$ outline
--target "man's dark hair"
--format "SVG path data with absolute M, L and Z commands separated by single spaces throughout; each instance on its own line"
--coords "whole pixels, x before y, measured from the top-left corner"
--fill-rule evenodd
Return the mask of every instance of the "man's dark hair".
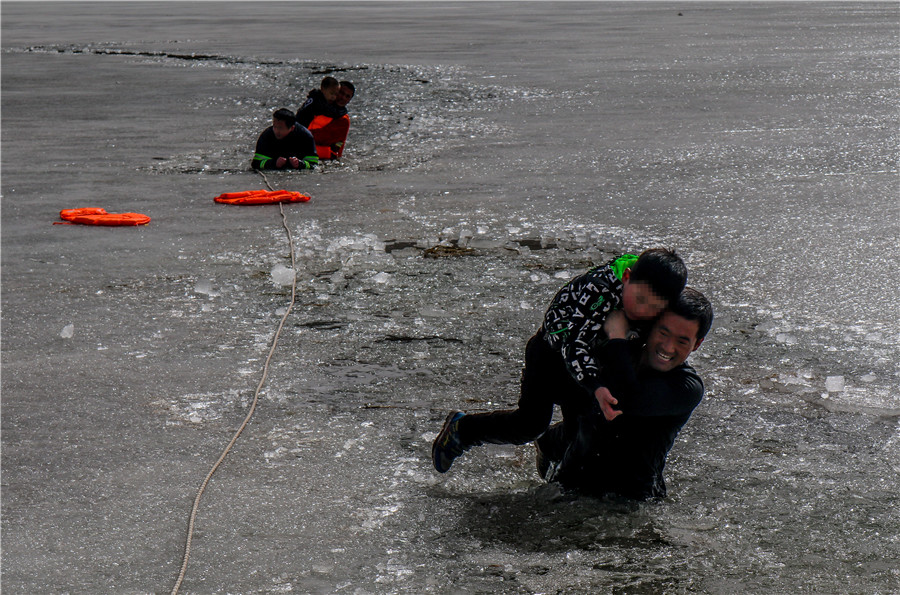
M 640 255 L 637 261 L 631 268 L 630 281 L 641 281 L 649 284 L 654 293 L 670 302 L 675 301 L 685 286 L 687 278 L 687 269 L 681 257 L 673 250 L 662 248 L 653 248 L 645 251 Z
M 686 287 L 681 293 L 678 298 L 671 303 L 669 307 L 670 312 L 689 320 L 695 320 L 698 322 L 697 341 L 702 340 L 708 332 L 711 326 L 713 319 L 713 310 L 711 305 L 707 298 L 700 292 L 690 287 Z
M 355 87 L 352 82 L 344 80 L 345 81 L 340 81 L 340 85 L 346 87 L 350 89 L 353 95 L 355 95 Z
M 281 121 L 285 123 L 290 127 L 293 127 L 296 122 L 296 118 L 294 113 L 290 110 L 286 108 L 280 108 L 273 113 L 273 118 Z

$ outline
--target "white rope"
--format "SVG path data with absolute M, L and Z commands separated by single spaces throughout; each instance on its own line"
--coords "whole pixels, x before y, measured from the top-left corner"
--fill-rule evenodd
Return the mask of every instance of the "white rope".
M 170 595 L 177 595 L 185 576 L 187 568 L 194 530 L 195 522 L 201 498 L 212 476 L 221 464 L 249 422 L 256 408 L 261 390 L 267 378 L 270 363 L 286 320 L 290 314 L 295 302 L 296 294 L 296 278 L 295 255 L 293 244 L 292 235 L 288 226 L 282 203 L 278 203 L 283 224 L 290 247 L 291 268 L 294 273 L 289 306 L 280 321 L 264 364 L 262 376 L 256 388 L 249 411 L 243 422 L 204 479 L 195 497 L 189 520 L 188 531 L 184 551 L 183 561 L 177 581 Z M 263 177 L 269 190 L 273 190 L 267 178 L 261 171 L 257 170 Z

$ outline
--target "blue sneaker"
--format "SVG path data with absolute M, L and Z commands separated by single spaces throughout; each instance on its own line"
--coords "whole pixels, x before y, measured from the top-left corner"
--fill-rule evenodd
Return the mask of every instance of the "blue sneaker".
M 432 450 L 432 458 L 435 469 L 440 473 L 446 473 L 450 468 L 454 460 L 465 452 L 470 447 L 463 445 L 460 439 L 458 431 L 458 422 L 465 414 L 460 411 L 451 411 L 446 418 L 445 424 L 433 443 Z

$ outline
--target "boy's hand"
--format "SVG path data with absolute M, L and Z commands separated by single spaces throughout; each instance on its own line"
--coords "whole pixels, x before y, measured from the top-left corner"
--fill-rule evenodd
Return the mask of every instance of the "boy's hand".
M 287 159 L 283 157 L 278 157 L 275 164 L 276 164 L 276 168 L 280 169 L 284 168 L 285 164 L 287 163 Z
M 623 413 L 621 410 L 612 409 L 618 403 L 617 399 L 613 397 L 609 390 L 605 387 L 600 387 L 595 392 L 595 396 L 600 406 L 604 416 L 607 421 L 611 421 Z
M 295 169 L 299 168 L 300 162 L 300 160 L 296 157 L 290 157 L 289 160 L 290 166 L 294 169 Z
M 604 330 L 610 339 L 626 339 L 630 326 L 623 310 L 615 310 L 610 312 L 604 324 Z

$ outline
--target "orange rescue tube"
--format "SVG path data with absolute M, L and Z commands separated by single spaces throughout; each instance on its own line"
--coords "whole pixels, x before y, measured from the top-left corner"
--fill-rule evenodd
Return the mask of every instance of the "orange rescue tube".
M 66 221 L 70 221 L 76 217 L 86 215 L 103 215 L 108 213 L 102 208 L 78 208 L 76 209 L 65 209 L 60 212 L 60 217 Z
M 305 202 L 310 200 L 310 197 L 299 192 L 295 192 L 284 190 L 271 191 L 265 190 L 248 191 L 229 193 L 224 193 L 214 198 L 216 202 L 227 204 L 246 205 L 269 204 L 273 204 L 281 202 Z
M 144 225 L 150 222 L 151 218 L 146 215 L 138 213 L 108 213 L 102 208 L 80 208 L 76 209 L 65 209 L 60 212 L 60 216 L 66 223 L 103 226 L 133 226 Z

